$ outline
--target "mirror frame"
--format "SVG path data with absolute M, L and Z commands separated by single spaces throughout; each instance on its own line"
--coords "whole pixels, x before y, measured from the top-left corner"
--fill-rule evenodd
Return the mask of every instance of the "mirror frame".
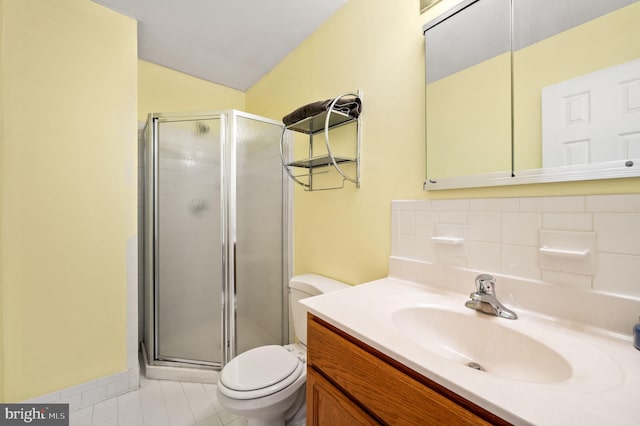
M 516 173 L 508 172 L 501 172 L 455 177 L 451 177 L 435 180 L 426 179 L 423 186 L 424 191 L 435 190 L 473 188 L 532 184 L 598 180 L 621 178 L 640 177 L 640 160 L 621 160 L 572 166 L 564 166 L 545 169 L 537 169 L 521 170 Z
M 640 159 L 618 160 L 614 161 L 566 166 L 513 171 L 513 158 L 514 142 L 512 138 L 512 170 L 480 174 L 432 179 L 426 178 L 423 185 L 424 191 L 437 190 L 472 188 L 532 184 L 568 182 L 623 178 L 640 177 Z M 464 0 L 426 24 L 422 28 L 423 36 L 427 30 L 480 0 Z M 513 101 L 512 103 L 512 133 L 513 131 Z M 428 120 L 425 115 L 425 133 Z

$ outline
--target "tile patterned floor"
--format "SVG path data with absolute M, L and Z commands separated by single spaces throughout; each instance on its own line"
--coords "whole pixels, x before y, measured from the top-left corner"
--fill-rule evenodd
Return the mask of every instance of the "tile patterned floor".
M 215 385 L 168 381 L 162 380 L 150 380 L 140 376 L 140 389 L 70 413 L 70 426 L 246 426 L 246 420 L 223 409 L 217 401 Z

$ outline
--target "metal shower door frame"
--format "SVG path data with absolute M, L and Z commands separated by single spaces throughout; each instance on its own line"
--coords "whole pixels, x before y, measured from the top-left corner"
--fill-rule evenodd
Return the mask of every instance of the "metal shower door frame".
M 224 331 L 227 327 L 227 316 L 223 301 L 227 292 L 227 249 L 229 238 L 227 232 L 227 199 L 228 195 L 225 190 L 225 145 L 227 126 L 226 127 L 227 115 L 217 112 L 205 112 L 196 114 L 170 113 L 155 113 L 149 114 L 147 129 L 147 141 L 152 145 L 147 148 L 147 154 L 151 153 L 151 158 L 147 160 L 146 164 L 152 166 L 146 171 L 152 190 L 145 196 L 150 197 L 149 203 L 152 207 L 151 212 L 145 212 L 147 221 L 146 230 L 151 237 L 146 240 L 145 256 L 149 256 L 152 260 L 145 262 L 147 268 L 145 272 L 145 290 L 151 293 L 152 302 L 150 307 L 148 302 L 149 296 L 145 297 L 146 301 L 146 309 L 151 308 L 151 315 L 147 314 L 145 319 L 152 321 L 152 327 L 145 326 L 146 331 L 150 333 L 149 339 L 152 344 L 146 346 L 148 353 L 149 361 L 156 365 L 176 366 L 176 363 L 188 365 L 200 365 L 220 368 L 226 363 L 224 347 L 226 342 L 221 341 L 220 363 L 213 363 L 170 357 L 159 358 L 159 341 L 158 337 L 159 317 L 159 268 L 160 264 L 159 193 L 159 124 L 172 122 L 206 120 L 220 120 L 220 213 L 221 221 L 220 226 L 221 246 L 221 277 L 220 320 L 221 336 L 224 336 Z
M 151 322 L 152 326 L 145 324 L 145 346 L 149 362 L 159 366 L 198 365 L 221 368 L 236 355 L 237 340 L 235 251 L 236 235 L 236 176 L 237 118 L 241 117 L 271 124 L 282 127 L 283 123 L 260 116 L 236 110 L 226 110 L 195 113 L 149 113 L 146 127 L 145 156 L 151 156 L 145 159 L 146 168 L 145 173 L 146 188 L 152 190 L 145 193 L 145 204 L 153 208 L 145 212 L 145 284 L 145 291 L 152 295 L 145 295 L 145 323 Z M 221 346 L 220 363 L 205 363 L 198 361 L 168 358 L 158 359 L 158 303 L 160 254 L 159 249 L 159 148 L 158 123 L 167 122 L 205 120 L 206 119 L 220 119 L 220 203 L 221 269 L 220 326 Z M 292 249 L 292 182 L 282 173 L 282 202 L 283 220 L 282 250 L 282 319 L 281 317 L 283 343 L 287 343 L 290 337 L 289 324 L 288 281 L 292 275 L 292 263 L 288 260 Z
M 233 265 L 229 269 L 227 291 L 225 295 L 225 306 L 230 308 L 227 319 L 229 327 L 222 331 L 228 333 L 225 339 L 226 344 L 224 360 L 225 364 L 237 355 L 237 305 L 236 301 L 237 291 L 236 262 L 237 190 L 236 180 L 237 176 L 237 121 L 239 117 L 271 124 L 284 128 L 284 123 L 257 115 L 237 110 L 230 110 L 225 112 L 230 116 L 227 121 L 228 139 L 229 144 L 227 168 L 229 213 L 228 219 L 229 241 L 228 249 L 229 265 Z M 282 230 L 282 261 L 281 268 L 283 281 L 281 287 L 282 306 L 281 317 L 283 344 L 289 341 L 289 325 L 288 282 L 292 274 L 292 262 L 288 262 L 289 256 L 292 251 L 292 182 L 286 178 L 282 170 Z

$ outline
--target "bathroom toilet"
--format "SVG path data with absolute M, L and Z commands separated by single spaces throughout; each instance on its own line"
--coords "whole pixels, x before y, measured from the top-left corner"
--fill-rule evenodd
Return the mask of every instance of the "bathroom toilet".
M 283 346 L 271 345 L 254 348 L 239 355 L 226 364 L 220 372 L 217 384 L 217 395 L 219 403 L 227 410 L 247 419 L 249 426 L 286 425 L 305 425 L 306 410 L 306 308 L 297 302 L 301 299 L 347 288 L 347 284 L 314 274 L 305 274 L 291 278 L 289 285 L 289 297 L 296 343 Z

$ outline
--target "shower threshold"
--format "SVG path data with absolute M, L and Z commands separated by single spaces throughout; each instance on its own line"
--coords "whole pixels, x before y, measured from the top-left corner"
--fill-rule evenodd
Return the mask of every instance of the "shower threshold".
M 142 368 L 142 372 L 145 377 L 149 379 L 168 380 L 186 382 L 216 384 L 219 376 L 219 370 L 206 366 L 199 366 L 187 364 L 179 364 L 175 366 L 169 365 L 150 365 L 148 358 L 148 354 L 144 343 L 141 343 L 140 364 Z

